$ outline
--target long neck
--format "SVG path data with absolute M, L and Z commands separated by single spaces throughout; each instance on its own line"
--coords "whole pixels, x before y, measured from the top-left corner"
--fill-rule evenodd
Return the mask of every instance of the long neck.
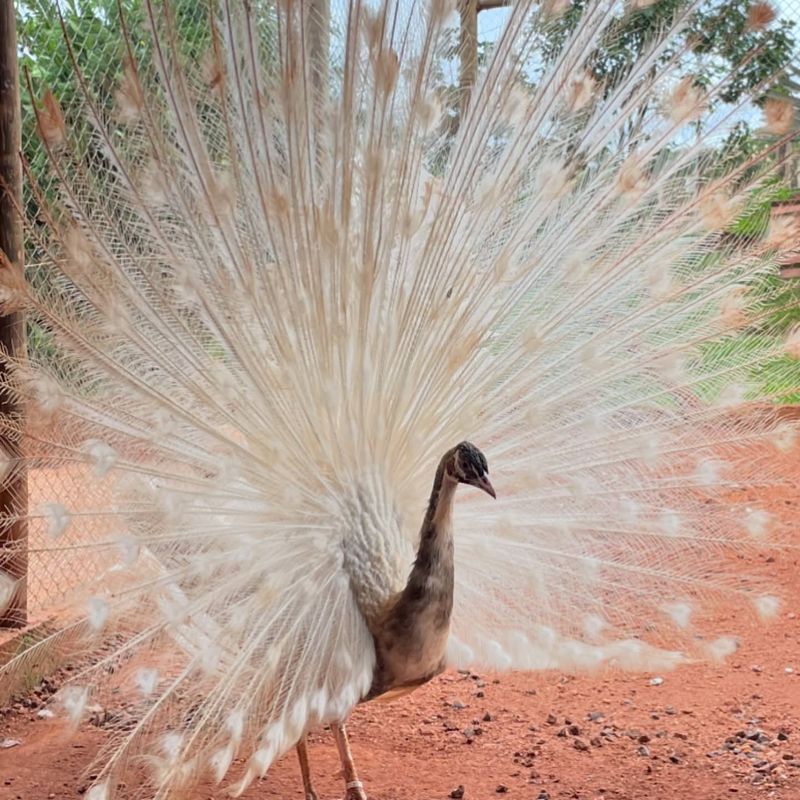
M 421 530 L 418 550 L 415 563 L 403 594 L 417 596 L 421 593 L 452 597 L 454 576 L 452 518 L 453 502 L 457 483 L 445 475 L 444 459 L 437 471 Z
M 375 697 L 395 687 L 413 687 L 430 679 L 443 670 L 453 605 L 454 582 L 453 544 L 451 515 L 456 483 L 446 475 L 443 460 L 438 469 L 422 527 L 417 556 L 406 585 L 372 631 L 376 645 L 376 668 L 369 696 Z

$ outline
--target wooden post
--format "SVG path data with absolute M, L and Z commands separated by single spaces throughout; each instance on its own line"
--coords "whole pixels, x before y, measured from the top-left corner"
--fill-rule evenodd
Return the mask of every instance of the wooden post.
M 459 86 L 459 117 L 463 118 L 469 102 L 470 93 L 477 81 L 478 63 L 477 44 L 477 26 L 478 4 L 477 0 L 461 0 L 459 5 L 460 17 L 460 34 L 459 43 L 460 63 Z
M 478 68 L 478 16 L 479 12 L 505 7 L 511 4 L 511 0 L 460 0 L 459 5 L 460 21 L 459 44 L 460 68 L 459 77 L 458 117 L 455 123 L 453 131 L 457 128 L 467 109 L 471 90 L 477 84 Z
M 23 268 L 23 244 L 22 223 L 18 211 L 21 206 L 21 120 L 19 81 L 17 59 L 14 0 L 0 0 L 0 250 L 6 255 L 0 262 L 0 270 L 16 270 L 21 272 Z M 0 611 L 0 627 L 21 627 L 27 624 L 27 524 L 25 518 L 27 511 L 27 475 L 20 457 L 20 436 L 17 429 L 2 423 L 3 419 L 21 420 L 22 409 L 8 393 L 0 391 L 0 446 L 3 460 L 9 462 L 6 485 L 0 491 L 0 571 L 16 582 L 16 589 L 10 601 Z M 25 352 L 25 323 L 21 312 L 11 312 L 0 317 L 0 350 L 13 356 L 23 356 Z M 5 377 L 5 368 L 0 363 L 0 376 Z
M 800 239 L 794 242 L 787 242 L 778 257 L 779 273 L 781 278 L 788 279 L 795 279 L 800 277 Z M 774 219 L 781 217 L 788 217 L 800 223 L 800 195 L 791 200 L 772 203 L 770 217 Z
M 309 0 L 308 7 L 308 44 L 312 67 L 312 84 L 316 93 L 315 102 L 317 106 L 326 104 L 328 94 L 329 68 L 330 36 L 330 0 Z
M 323 123 L 323 117 L 327 110 L 329 94 L 330 44 L 330 0 L 309 0 L 307 22 L 307 44 L 311 69 L 311 76 L 313 91 L 314 129 L 311 134 L 315 143 L 315 151 L 318 168 L 323 157 L 324 149 L 321 134 Z

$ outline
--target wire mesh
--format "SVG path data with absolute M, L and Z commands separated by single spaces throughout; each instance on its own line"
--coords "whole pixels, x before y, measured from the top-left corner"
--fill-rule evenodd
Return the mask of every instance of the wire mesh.
M 91 124 L 85 113 L 85 92 L 103 115 L 113 116 L 127 58 L 147 60 L 150 38 L 141 32 L 147 27 L 146 11 L 139 0 L 20 0 L 17 4 L 20 72 L 23 83 L 23 153 L 28 177 L 24 198 L 27 216 L 37 224 L 47 224 L 41 206 L 58 195 L 58 173 L 48 167 L 48 153 L 37 134 L 35 107 L 48 89 L 57 100 L 67 126 L 77 133 L 86 160 L 97 162 L 104 154 L 94 149 Z M 88 586 L 119 559 L 119 530 L 112 514 L 99 516 L 89 512 L 108 506 L 109 485 L 92 478 L 84 464 L 54 467 L 50 460 L 65 434 L 54 427 L 28 436 L 26 454 L 30 462 L 29 609 L 32 618 L 54 613 L 69 595 Z M 208 5 L 196 0 L 171 0 L 172 27 L 183 58 L 201 65 L 211 40 Z M 774 24 L 793 22 L 794 57 L 787 70 L 786 85 L 800 108 L 800 0 L 780 0 L 774 4 L 779 15 Z M 28 238 L 26 260 L 29 277 L 45 281 L 47 254 L 36 249 L 35 237 Z M 28 333 L 39 353 L 47 353 L 47 331 L 31 320 Z M 496 36 L 500 24 L 479 27 L 489 37 Z M 130 31 L 127 48 L 122 35 L 123 25 Z M 791 177 L 797 186 L 798 170 L 796 162 Z M 59 550 L 52 550 L 54 540 L 58 542 Z
M 93 104 L 98 117 L 113 119 L 127 58 L 147 62 L 150 40 L 145 31 L 147 24 L 145 5 L 138 0 L 89 0 L 83 1 L 21 0 L 17 4 L 17 33 L 22 99 L 22 134 L 25 175 L 23 200 L 29 224 L 25 255 L 26 275 L 30 281 L 50 281 L 47 263 L 55 254 L 45 251 L 34 227 L 49 224 L 49 218 L 64 200 L 57 162 L 39 137 L 36 110 L 48 92 L 54 97 L 81 158 L 89 170 L 102 166 L 105 156 L 94 137 L 86 103 Z M 90 594 L 92 584 L 124 558 L 124 540 L 110 508 L 110 482 L 98 480 L 84 463 L 63 464 L 63 444 L 80 447 L 81 431 L 65 430 L 60 420 L 31 418 L 23 447 L 29 468 L 28 577 L 28 617 L 33 622 L 58 614 L 68 599 L 74 602 L 75 593 Z M 209 5 L 195 0 L 172 0 L 170 11 L 183 58 L 199 61 L 210 43 Z M 37 359 L 53 359 L 49 365 L 59 375 L 57 349 L 49 344 L 50 333 L 38 320 L 30 318 L 27 324 L 30 349 Z M 67 385 L 72 378 L 65 368 L 59 376 Z
M 53 468 L 43 467 L 32 469 L 29 474 L 29 496 L 31 507 L 31 519 L 29 523 L 29 565 L 28 594 L 29 608 L 34 617 L 55 609 L 79 588 L 84 588 L 98 575 L 113 565 L 110 550 L 97 548 L 99 543 L 109 540 L 114 536 L 110 526 L 86 515 L 93 507 L 97 507 L 101 500 L 92 489 L 92 482 L 87 480 L 81 465 L 69 468 Z M 60 549 L 56 552 L 52 548 L 54 534 L 58 535 Z

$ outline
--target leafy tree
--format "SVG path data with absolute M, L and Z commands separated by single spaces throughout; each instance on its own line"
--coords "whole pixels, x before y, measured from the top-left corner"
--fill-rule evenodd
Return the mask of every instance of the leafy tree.
M 141 34 L 146 24 L 143 3 L 133 0 L 17 0 L 17 30 L 20 71 L 22 82 L 23 153 L 35 177 L 44 179 L 47 171 L 47 155 L 37 136 L 34 104 L 46 88 L 53 93 L 75 138 L 74 143 L 80 148 L 90 148 L 87 122 L 82 116 L 82 90 L 76 78 L 76 66 L 89 93 L 100 109 L 110 112 L 113 107 L 115 94 L 120 82 L 126 52 L 122 36 L 122 24 L 130 31 L 134 59 L 146 64 L 152 48 L 150 37 Z M 181 54 L 185 58 L 199 59 L 209 46 L 211 38 L 208 5 L 196 0 L 174 0 L 170 6 Z
M 692 16 L 682 34 L 673 41 L 661 58 L 662 65 L 683 49 L 694 56 L 684 69 L 684 73 L 694 75 L 698 84 L 709 86 L 722 76 L 732 72 L 734 77 L 720 91 L 719 101 L 730 103 L 738 101 L 745 94 L 753 92 L 763 100 L 769 81 L 791 62 L 796 43 L 793 21 L 776 20 L 761 28 L 752 27 L 748 15 L 754 0 L 706 0 Z M 669 24 L 690 5 L 689 0 L 658 0 L 639 9 L 632 8 L 612 26 L 591 56 L 587 68 L 597 81 L 606 85 L 613 85 L 616 77 L 642 54 L 655 34 Z M 540 34 L 544 55 L 551 56 L 559 51 L 567 37 L 577 25 L 589 0 L 574 0 L 565 13 L 555 21 L 542 28 Z
M 18 48 L 21 86 L 23 156 L 32 179 L 26 182 L 25 200 L 27 217 L 35 225 L 40 213 L 40 201 L 30 184 L 35 185 L 47 204 L 55 200 L 56 184 L 52 179 L 48 153 L 38 137 L 35 107 L 47 89 L 55 96 L 70 133 L 70 162 L 84 161 L 98 168 L 106 159 L 92 134 L 92 127 L 84 112 L 83 91 L 87 91 L 100 113 L 112 115 L 127 53 L 122 36 L 123 23 L 129 32 L 134 61 L 147 64 L 152 46 L 151 38 L 143 33 L 146 23 L 143 4 L 136 0 L 19 0 L 16 5 Z M 171 0 L 171 23 L 178 34 L 180 57 L 199 60 L 211 42 L 208 5 L 197 0 Z M 66 375 L 71 367 L 56 345 L 51 334 L 40 320 L 29 316 L 27 323 L 29 341 L 39 343 L 35 349 L 58 373 Z M 48 270 L 40 265 L 47 260 L 36 248 L 36 236 L 27 236 L 25 244 L 28 281 L 51 292 L 60 291 L 52 283 Z

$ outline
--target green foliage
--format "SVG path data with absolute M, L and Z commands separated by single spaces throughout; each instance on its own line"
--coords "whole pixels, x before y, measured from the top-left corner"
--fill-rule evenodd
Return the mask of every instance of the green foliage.
M 91 127 L 81 112 L 84 88 L 104 113 L 111 114 L 126 52 L 121 35 L 120 5 L 135 61 L 147 65 L 151 60 L 153 46 L 141 0 L 20 0 L 16 3 L 23 107 L 23 153 L 35 180 L 51 200 L 48 157 L 36 134 L 35 101 L 48 87 L 57 98 L 73 135 L 72 142 L 77 156 L 95 160 L 103 156 L 93 150 Z M 762 98 L 767 80 L 790 62 L 795 45 L 794 23 L 776 20 L 761 32 L 747 29 L 747 11 L 751 0 L 708 0 L 701 5 L 682 37 L 663 52 L 663 63 L 685 46 L 695 56 L 684 70 L 708 87 L 736 68 L 718 97 L 724 102 L 734 102 L 751 91 Z M 622 16 L 589 58 L 588 67 L 596 79 L 608 86 L 643 52 L 653 37 L 687 7 L 689 0 L 659 0 L 652 5 Z M 202 58 L 211 43 L 210 5 L 198 0 L 171 0 L 171 26 L 180 58 L 196 62 Z M 788 190 L 774 181 L 755 194 L 729 232 L 736 236 L 761 237 L 767 229 L 772 203 L 791 197 Z M 765 316 L 764 331 L 783 333 L 800 322 L 800 289 L 787 282 L 769 286 L 765 296 L 776 296 Z M 589 0 L 575 0 L 563 16 L 536 31 L 543 60 L 554 57 L 576 26 Z M 456 66 L 458 55 L 458 32 L 454 29 L 442 44 L 433 78 L 441 87 L 443 105 L 457 118 L 458 89 L 445 78 L 443 65 Z M 724 171 L 759 147 L 746 122 L 740 121 L 719 148 L 719 166 Z M 54 366 L 63 366 L 50 332 L 33 319 L 28 326 L 28 336 L 35 352 Z M 771 384 L 796 374 L 797 366 L 782 362 L 766 366 L 762 380 Z M 44 254 L 34 252 L 30 237 L 26 259 L 32 266 L 34 280 L 48 281 L 38 264 Z M 478 43 L 479 66 L 487 63 L 495 45 L 489 41 Z M 448 150 L 447 145 L 428 166 L 436 174 L 442 170 Z M 29 218 L 36 219 L 39 207 L 30 191 L 26 196 Z M 80 71 L 84 87 L 76 81 L 76 65 Z M 64 31 L 72 45 L 72 56 L 65 43 Z M 535 81 L 535 64 L 526 77 Z M 747 335 L 762 336 L 752 330 Z
M 691 27 L 692 51 L 699 56 L 712 56 L 700 59 L 701 67 L 699 77 L 706 84 L 714 83 L 727 74 L 731 67 L 737 68 L 719 94 L 722 102 L 734 102 L 747 93 L 755 92 L 762 100 L 769 81 L 790 63 L 795 49 L 794 23 L 786 20 L 775 21 L 763 30 L 750 30 L 747 24 L 747 14 L 753 0 L 725 0 L 720 3 L 712 3 L 695 17 Z
M 800 360 L 786 355 L 770 357 L 775 345 L 774 335 L 744 331 L 735 336 L 729 336 L 709 344 L 702 348 L 700 355 L 703 373 L 711 363 L 720 374 L 716 379 L 704 381 L 697 386 L 697 396 L 705 401 L 715 401 L 726 384 L 725 367 L 733 368 L 741 362 L 744 353 L 754 365 L 746 378 L 758 397 L 772 397 L 776 403 L 800 403 Z
M 800 283 L 794 280 L 786 280 L 776 275 L 762 277 L 759 285 L 753 287 L 751 291 L 753 312 L 760 322 L 742 333 L 738 341 L 746 340 L 755 347 L 767 345 L 775 341 L 775 337 L 784 338 L 800 324 Z M 774 396 L 779 403 L 800 403 L 800 360 L 784 355 L 765 360 L 759 368 L 753 370 L 751 378 L 763 394 Z M 790 200 L 796 193 L 774 179 L 751 196 L 743 213 L 729 228 L 730 233 L 748 238 L 761 238 L 767 233 L 773 206 L 776 202 Z
M 61 374 L 62 370 L 59 367 L 61 356 L 53 340 L 52 334 L 42 326 L 40 322 L 34 319 L 29 318 L 26 322 L 27 326 L 27 337 L 29 345 L 29 349 L 37 354 L 38 361 L 51 367 L 57 374 Z
M 757 31 L 748 29 L 747 13 L 752 0 L 706 0 L 696 11 L 683 34 L 671 43 L 660 59 L 664 65 L 685 47 L 695 56 L 687 65 L 686 74 L 692 74 L 700 85 L 710 86 L 733 71 L 719 95 L 721 102 L 735 102 L 748 93 L 755 92 L 760 99 L 766 90 L 766 83 L 791 61 L 795 46 L 794 23 L 784 20 L 772 22 L 767 28 Z M 619 75 L 642 54 L 656 35 L 691 4 L 688 0 L 658 0 L 651 5 L 626 14 L 609 30 L 590 58 L 587 67 L 596 80 L 608 87 L 613 86 Z M 577 24 L 589 0 L 574 0 L 565 14 L 555 22 L 541 30 L 544 57 L 552 58 L 560 49 Z
M 794 192 L 776 179 L 772 179 L 750 197 L 742 213 L 728 229 L 731 234 L 751 238 L 764 236 L 767 231 L 770 219 L 773 203 L 790 200 Z
M 143 4 L 137 0 L 74 0 L 20 0 L 17 4 L 17 29 L 20 73 L 22 81 L 23 151 L 33 173 L 46 191 L 47 155 L 37 136 L 34 103 L 46 89 L 53 91 L 73 135 L 72 143 L 84 156 L 91 146 L 88 123 L 82 115 L 84 89 L 100 111 L 108 113 L 112 110 L 127 51 L 122 38 L 123 25 L 131 32 L 130 43 L 134 61 L 147 64 L 152 54 L 152 40 L 145 32 L 146 20 Z M 208 5 L 196 0 L 176 0 L 170 4 L 174 36 L 181 58 L 198 61 L 208 48 L 211 38 Z M 71 44 L 68 49 L 64 33 Z
M 800 404 L 800 360 L 785 355 L 776 359 L 769 361 L 761 368 L 754 371 L 754 377 L 762 391 L 768 396 L 774 397 L 775 401 L 781 404 Z
M 56 5 L 52 0 L 22 0 L 17 6 L 17 29 L 20 73 L 23 84 L 21 93 L 22 109 L 22 137 L 23 153 L 34 177 L 44 187 L 48 170 L 48 157 L 38 138 L 36 127 L 35 102 L 30 90 L 40 94 L 47 88 L 51 90 L 65 113 L 68 123 L 76 125 L 77 121 L 71 112 L 78 104 L 79 88 L 74 78 L 74 69 L 65 42 Z M 86 52 L 92 59 L 84 65 L 88 79 L 98 96 L 108 98 L 117 79 L 116 43 L 120 39 L 108 14 L 116 5 L 110 0 L 103 3 L 87 4 L 79 9 L 74 3 L 65 4 L 63 24 L 75 42 L 76 52 Z M 28 216 L 36 211 L 32 197 L 28 195 Z
M 757 332 L 783 336 L 800 323 L 800 284 L 794 280 L 785 280 L 777 276 L 768 276 L 763 278 L 761 285 L 753 288 L 754 310 L 761 320 Z M 751 196 L 742 214 L 729 228 L 729 232 L 735 235 L 752 239 L 761 238 L 767 233 L 774 203 L 791 200 L 797 193 L 774 179 Z M 768 302 L 759 298 L 769 298 Z M 796 384 L 800 385 L 800 378 Z
M 681 60 L 681 73 L 693 76 L 698 85 L 712 87 L 725 80 L 707 114 L 711 114 L 719 103 L 734 103 L 751 94 L 758 105 L 765 99 L 767 88 L 774 93 L 771 80 L 791 62 L 796 43 L 794 22 L 778 19 L 762 30 L 750 30 L 747 17 L 751 0 L 711 0 L 703 3 L 691 19 L 684 34 L 662 53 L 661 64 L 666 64 L 684 49 L 695 57 Z M 625 15 L 602 40 L 587 62 L 587 69 L 607 91 L 644 51 L 653 37 L 689 6 L 688 0 L 658 0 L 654 4 Z M 724 348 L 752 348 L 754 362 L 761 350 L 767 351 L 777 336 L 783 336 L 800 322 L 800 287 L 774 276 L 753 290 L 754 311 L 762 318 L 759 327 L 745 331 L 736 339 L 711 345 L 701 355 L 702 359 L 724 360 Z M 761 238 L 767 232 L 773 203 L 791 198 L 793 192 L 777 180 L 771 180 L 751 197 L 744 212 L 728 230 L 732 235 L 753 239 Z M 800 402 L 800 361 L 786 357 L 770 360 L 750 376 L 754 383 L 781 402 Z M 740 120 L 716 150 L 715 174 L 727 173 L 764 146 L 764 141 L 754 136 L 748 121 Z M 552 58 L 558 53 L 578 23 L 589 0 L 575 0 L 562 17 L 537 31 L 545 58 Z M 699 394 L 712 398 L 719 386 L 705 386 Z
M 58 181 L 51 171 L 50 158 L 38 135 L 35 108 L 45 90 L 51 91 L 58 103 L 70 133 L 71 161 L 103 165 L 105 157 L 94 138 L 92 125 L 85 115 L 86 93 L 101 115 L 112 118 L 125 60 L 130 53 L 137 64 L 148 65 L 152 62 L 153 41 L 147 32 L 148 22 L 142 0 L 19 0 L 16 5 L 18 46 L 21 87 L 23 155 L 32 176 L 24 196 L 28 220 L 47 225 L 41 209 L 41 200 L 57 209 Z M 177 45 L 178 58 L 198 63 L 211 44 L 210 6 L 197 0 L 172 0 L 167 28 L 163 19 L 159 20 L 165 36 Z M 51 332 L 37 320 L 28 319 L 29 349 L 58 375 L 66 376 L 71 368 L 63 354 L 59 352 Z M 34 235 L 26 238 L 26 257 L 28 279 L 38 286 L 49 285 L 48 271 L 41 265 L 47 261 L 46 254 L 37 250 Z M 124 42 L 123 29 L 130 33 L 128 47 Z M 31 187 L 32 183 L 41 194 L 40 199 Z
M 624 16 L 610 29 L 592 55 L 587 66 L 591 74 L 598 82 L 613 86 L 615 76 L 631 64 L 644 50 L 649 41 L 672 20 L 678 11 L 688 5 L 687 0 L 659 0 L 652 5 Z M 541 34 L 545 59 L 551 59 L 559 53 L 570 35 L 577 26 L 590 0 L 574 0 L 563 15 L 543 28 Z M 674 53 L 675 47 L 671 46 L 664 54 L 664 62 Z

